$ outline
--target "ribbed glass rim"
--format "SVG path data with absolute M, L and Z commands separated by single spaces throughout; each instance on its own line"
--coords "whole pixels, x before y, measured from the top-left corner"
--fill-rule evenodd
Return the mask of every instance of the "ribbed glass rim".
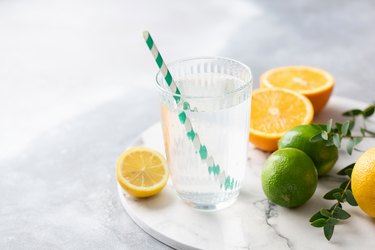
M 231 91 L 218 96 L 204 96 L 188 95 L 172 93 L 168 88 L 162 86 L 162 82 L 159 82 L 159 78 L 160 79 L 164 80 L 164 77 L 160 74 L 162 74 L 160 70 L 157 73 L 155 77 L 156 79 L 156 85 L 159 90 L 164 93 L 174 97 L 179 97 L 183 99 L 216 99 L 230 96 L 240 92 L 252 86 L 253 80 L 253 78 L 251 70 L 248 66 L 236 60 L 230 58 L 224 57 L 210 56 L 207 56 L 203 57 L 193 57 L 181 59 L 172 62 L 167 64 L 168 68 L 174 65 L 179 64 L 190 61 L 207 60 L 224 60 L 232 62 L 237 64 L 244 68 L 244 70 L 248 73 L 250 77 L 249 81 L 244 82 L 244 84 L 237 88 Z

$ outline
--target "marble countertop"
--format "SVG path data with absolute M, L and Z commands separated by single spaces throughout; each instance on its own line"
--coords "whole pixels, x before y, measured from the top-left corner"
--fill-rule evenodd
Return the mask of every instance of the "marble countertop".
M 260 73 L 275 66 L 301 64 L 321 67 L 332 73 L 336 79 L 335 95 L 367 102 L 375 101 L 375 72 L 372 68 L 375 63 L 375 32 L 373 28 L 375 7 L 372 1 L 285 1 L 235 0 L 230 2 L 223 0 L 194 1 L 69 0 L 65 1 L 19 0 L 20 1 L 0 1 L 0 175 L 0 249 L 168 249 L 169 247 L 151 237 L 140 229 L 123 210 L 117 195 L 114 170 L 117 157 L 135 137 L 158 120 L 158 97 L 153 85 L 156 68 L 142 39 L 142 30 L 150 30 L 166 60 L 172 61 L 180 58 L 207 55 L 225 56 L 244 62 L 252 68 L 256 87 Z

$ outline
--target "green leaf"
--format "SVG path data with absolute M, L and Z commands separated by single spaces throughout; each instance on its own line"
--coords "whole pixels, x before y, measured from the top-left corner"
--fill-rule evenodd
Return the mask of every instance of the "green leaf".
M 329 210 L 331 211 L 335 209 L 336 207 L 342 205 L 339 203 L 337 203 L 333 205 L 332 206 Z
M 322 136 L 323 140 L 328 140 L 328 135 L 326 131 L 322 131 L 321 134 L 321 138 Z
M 358 145 L 363 139 L 362 137 L 357 137 L 353 139 L 354 146 Z
M 360 133 L 361 131 L 362 136 L 365 136 L 366 132 L 366 129 L 362 128 L 360 128 Z
M 350 120 L 349 131 L 350 131 L 354 128 L 355 124 L 355 120 L 353 119 L 354 120 Z
M 353 169 L 347 169 L 346 171 L 345 169 L 345 174 L 350 177 L 351 177 L 351 176 Z
M 317 142 L 323 140 L 322 136 L 321 138 L 321 133 L 318 134 L 310 138 L 310 142 Z
M 319 211 L 321 215 L 327 218 L 331 217 L 331 215 L 330 211 L 329 211 L 326 209 L 323 208 Z
M 375 132 L 368 130 L 364 128 L 361 128 L 361 134 L 362 132 L 362 131 L 370 135 L 375 136 Z
M 338 133 L 341 133 L 342 124 L 340 123 L 335 123 L 335 127 L 334 131 Z
M 347 143 L 346 148 L 348 154 L 351 155 L 353 151 L 354 146 L 354 142 L 353 138 L 350 138 Z
M 333 119 L 331 119 L 333 118 L 329 119 L 327 123 L 326 128 L 327 133 L 331 132 L 332 127 L 333 123 Z
M 340 207 L 336 207 L 333 213 L 333 216 L 334 218 L 343 220 L 347 219 L 352 216 L 351 215 L 341 208 Z
M 338 224 L 339 220 L 333 217 L 330 217 L 329 219 L 328 217 L 327 224 L 334 225 Z
M 312 222 L 311 221 L 311 225 L 315 227 L 322 227 L 326 225 L 327 223 L 327 219 L 323 218 L 320 218 L 316 220 Z
M 360 152 L 363 153 L 367 150 L 362 150 L 355 148 L 354 147 L 354 151 Z
M 334 145 L 333 140 L 332 136 L 331 138 L 330 136 L 326 142 L 325 146 L 328 147 L 333 146 Z
M 344 116 L 351 116 L 349 117 L 357 116 L 363 113 L 362 112 L 362 111 L 358 109 L 355 109 L 347 111 L 341 114 Z
M 330 240 L 333 234 L 334 230 L 334 225 L 332 225 L 328 224 L 324 226 L 324 234 L 327 240 Z
M 340 188 L 336 188 L 326 193 L 323 197 L 325 199 L 330 200 L 334 200 L 336 199 L 334 195 L 335 193 L 336 195 L 336 193 L 340 195 L 340 193 L 344 190 Z
M 326 130 L 327 129 L 325 124 L 319 124 L 313 123 L 315 124 L 311 124 L 311 126 L 321 131 Z
M 327 218 L 321 214 L 319 210 L 318 212 L 313 215 L 310 219 L 309 222 L 312 222 L 317 220 L 318 219 L 323 218 Z
M 332 210 L 336 209 L 336 207 L 338 207 L 342 208 L 342 206 L 340 202 L 338 202 L 331 206 L 331 209 L 330 207 L 329 211 L 334 211 Z
M 341 131 L 342 135 L 345 136 L 348 134 L 350 123 L 350 121 L 345 121 L 342 126 Z
M 333 197 L 340 202 L 343 202 L 344 200 L 341 193 L 335 193 L 334 192 Z
M 367 118 L 373 115 L 375 111 L 375 106 L 373 105 L 372 105 L 368 107 L 363 111 L 363 114 L 364 118 Z
M 349 169 L 353 169 L 353 168 L 355 164 L 356 163 L 353 163 L 349 165 L 342 169 L 338 172 L 336 173 L 339 175 L 347 175 L 345 171 Z
M 346 196 L 346 200 L 350 205 L 354 206 L 358 206 L 358 205 L 351 191 L 352 190 L 346 190 L 345 194 Z
M 338 134 L 334 134 L 332 138 L 333 143 L 339 150 L 341 146 L 341 139 L 339 135 Z
M 349 180 L 348 180 L 344 181 L 344 182 L 340 184 L 340 188 L 342 188 L 344 190 L 348 184 L 349 182 Z

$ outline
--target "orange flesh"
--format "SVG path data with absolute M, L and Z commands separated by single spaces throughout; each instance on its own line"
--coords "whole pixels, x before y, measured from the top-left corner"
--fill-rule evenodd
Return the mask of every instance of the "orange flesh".
M 318 88 L 327 84 L 328 80 L 325 76 L 319 73 L 309 70 L 302 69 L 296 68 L 292 68 L 284 71 L 277 71 L 270 75 L 268 81 L 275 87 L 279 87 L 286 88 L 298 91 L 311 90 Z
M 278 133 L 283 133 L 288 129 L 306 122 L 306 117 L 309 116 L 309 112 L 304 101 L 297 96 L 281 91 L 273 91 L 271 92 L 260 92 L 253 96 L 252 103 L 253 106 L 251 114 L 251 127 L 256 130 L 273 134 Z

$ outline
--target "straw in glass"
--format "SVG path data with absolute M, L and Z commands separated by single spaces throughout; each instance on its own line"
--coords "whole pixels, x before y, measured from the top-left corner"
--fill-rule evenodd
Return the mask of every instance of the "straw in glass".
M 172 93 L 174 93 L 173 97 L 177 105 L 180 107 L 182 106 L 183 111 L 179 113 L 178 117 L 180 122 L 185 128 L 187 133 L 186 134 L 188 138 L 193 144 L 194 148 L 199 155 L 202 162 L 207 164 L 209 174 L 213 174 L 216 180 L 218 180 L 221 188 L 233 190 L 233 189 L 238 187 L 239 182 L 234 180 L 235 179 L 226 174 L 225 171 L 221 171 L 220 166 L 216 164 L 212 156 L 207 152 L 209 152 L 204 144 L 201 143 L 199 136 L 195 131 L 192 125 L 188 116 L 186 115 L 185 110 L 189 110 L 190 106 L 187 102 L 183 101 L 181 97 L 181 93 L 174 80 L 154 42 L 149 32 L 144 30 L 143 36 L 149 49 L 155 60 L 168 86 Z

